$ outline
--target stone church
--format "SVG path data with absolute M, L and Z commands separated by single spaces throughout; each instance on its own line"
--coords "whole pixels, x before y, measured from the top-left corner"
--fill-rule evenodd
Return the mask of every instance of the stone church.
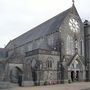
M 23 78 L 23 81 L 29 81 L 33 84 L 36 85 L 51 84 L 64 83 L 78 81 L 82 81 L 86 80 L 85 62 L 84 55 L 84 27 L 80 17 L 78 13 L 74 4 L 70 7 L 70 8 L 52 18 L 36 27 L 31 30 L 12 40 L 7 44 L 5 48 L 7 51 L 7 55 L 6 59 L 8 62 L 7 68 L 9 69 L 8 72 L 9 77 L 11 82 L 17 82 L 18 80 L 18 76 L 21 74 Z

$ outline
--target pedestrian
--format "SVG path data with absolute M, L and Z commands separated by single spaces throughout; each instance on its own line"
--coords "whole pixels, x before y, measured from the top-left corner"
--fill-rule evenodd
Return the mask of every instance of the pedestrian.
M 18 85 L 21 86 L 22 86 L 22 77 L 21 73 L 18 77 Z

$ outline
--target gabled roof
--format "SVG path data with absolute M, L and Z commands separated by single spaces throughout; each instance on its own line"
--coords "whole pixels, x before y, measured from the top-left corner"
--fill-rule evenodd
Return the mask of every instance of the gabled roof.
M 84 65 L 83 61 L 80 60 L 82 60 L 80 56 L 76 53 L 67 63 L 68 66 L 70 66 L 70 65 L 74 60 L 78 60 L 80 63 Z
M 72 7 L 63 12 L 59 14 L 47 21 L 32 29 L 25 33 L 13 40 L 9 42 L 9 45 L 8 43 L 6 47 L 11 44 L 11 45 L 16 44 L 17 47 L 26 43 L 34 40 L 44 36 L 52 33 L 58 31 L 60 26 L 65 18 L 69 12 L 70 10 L 71 12 Z

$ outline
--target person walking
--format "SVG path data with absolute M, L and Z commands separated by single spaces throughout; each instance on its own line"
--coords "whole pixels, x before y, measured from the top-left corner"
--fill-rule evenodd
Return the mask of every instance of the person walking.
M 22 86 L 22 77 L 21 73 L 18 77 L 18 85 L 21 86 Z

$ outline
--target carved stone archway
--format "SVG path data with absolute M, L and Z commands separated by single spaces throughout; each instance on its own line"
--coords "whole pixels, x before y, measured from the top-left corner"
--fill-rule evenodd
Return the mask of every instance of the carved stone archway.
M 75 55 L 75 56 L 69 64 L 68 67 L 68 79 L 72 81 L 81 81 L 85 79 L 85 67 L 83 63 L 78 55 Z

